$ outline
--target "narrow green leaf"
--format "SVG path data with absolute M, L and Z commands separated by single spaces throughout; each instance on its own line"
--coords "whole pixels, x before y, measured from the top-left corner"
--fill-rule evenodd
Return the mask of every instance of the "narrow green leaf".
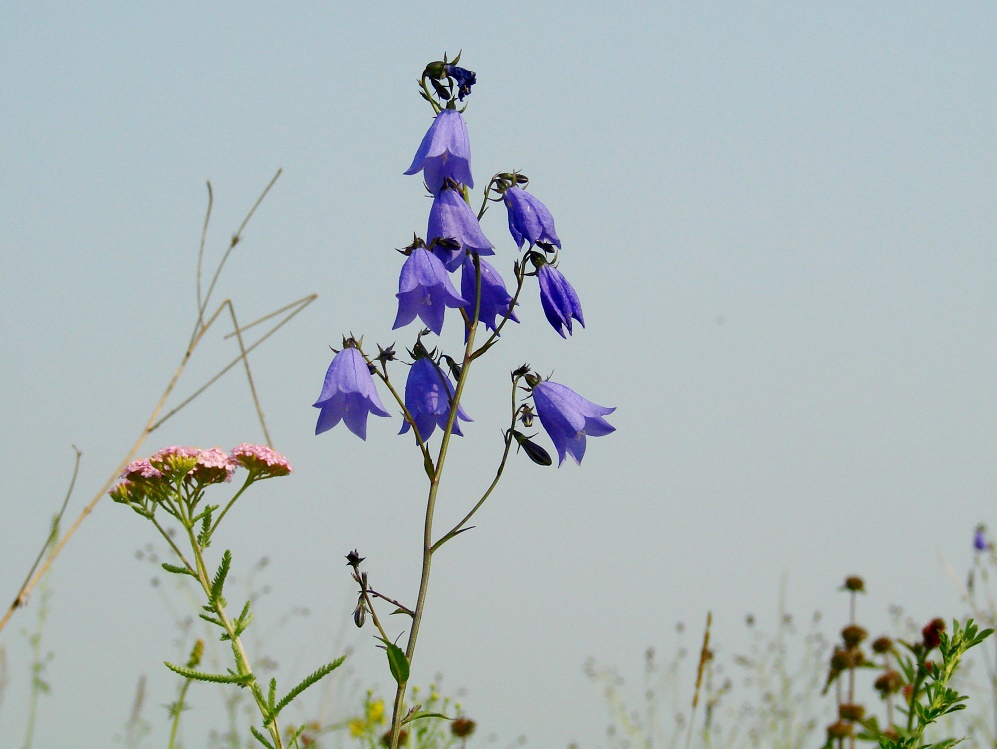
M 252 674 L 241 675 L 233 674 L 226 675 L 218 674 L 209 674 L 167 662 L 163 662 L 165 666 L 172 671 L 188 679 L 217 683 L 226 683 L 244 685 L 249 683 L 253 678 Z
M 271 712 L 271 719 L 272 721 L 275 700 L 276 698 L 276 679 L 272 678 L 269 685 L 269 691 L 267 701 L 268 706 Z
M 438 718 L 446 720 L 453 720 L 452 718 L 442 713 L 428 712 L 418 712 L 402 720 L 402 725 L 416 720 L 428 718 Z
M 330 663 L 323 666 L 309 675 L 290 691 L 271 711 L 270 720 L 275 719 L 281 710 L 306 689 L 320 680 L 326 675 L 340 666 L 345 660 L 345 655 Z
M 269 749 L 276 749 L 259 730 L 252 726 L 249 727 L 254 737 L 262 744 Z
M 211 527 L 212 512 L 217 507 L 208 505 L 200 517 L 202 526 L 197 538 L 199 545 L 203 548 L 207 548 L 209 544 L 209 538 Z
M 390 671 L 397 684 L 401 685 L 406 683 L 408 679 L 410 666 L 404 652 L 398 646 L 383 638 L 378 638 L 383 642 L 386 648 Z
M 211 616 L 207 614 L 199 614 L 199 618 L 203 619 L 203 620 L 216 625 L 220 627 L 224 627 L 224 625 L 220 619 Z
M 212 582 L 210 599 L 213 604 L 221 599 L 223 587 L 231 564 L 232 559 L 230 551 L 226 550 L 223 554 L 220 565 Z
M 161 566 L 166 571 L 171 573 L 196 577 L 196 574 L 184 567 L 163 562 Z

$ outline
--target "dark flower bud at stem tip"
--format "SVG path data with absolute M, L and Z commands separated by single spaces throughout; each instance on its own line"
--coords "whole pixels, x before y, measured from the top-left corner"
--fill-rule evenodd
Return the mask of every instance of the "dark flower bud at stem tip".
M 835 723 L 828 726 L 827 729 L 827 734 L 829 739 L 839 739 L 846 738 L 852 735 L 853 729 L 853 725 L 846 721 L 840 720 Z
M 347 561 L 349 566 L 353 567 L 354 569 L 358 568 L 359 564 L 366 558 L 360 557 L 357 550 L 354 550 L 349 553 L 346 556 Z
M 930 650 L 940 645 L 941 635 L 945 628 L 945 622 L 940 618 L 935 618 L 922 629 L 923 642 L 925 649 Z
M 865 710 L 864 706 L 857 704 L 846 703 L 839 705 L 839 716 L 842 720 L 855 721 L 861 721 L 865 714 Z
M 844 583 L 844 589 L 853 592 L 865 592 L 863 578 L 856 576 L 848 576 Z
M 903 678 L 900 673 L 893 670 L 888 670 L 880 675 L 876 680 L 873 685 L 876 690 L 880 692 L 883 697 L 899 692 L 903 688 L 904 684 Z
M 867 635 L 867 631 L 859 625 L 848 625 L 843 629 L 841 634 L 843 640 L 848 647 L 854 647 L 866 639 Z
M 878 654 L 883 654 L 889 652 L 893 649 L 893 643 L 892 639 L 886 636 L 882 636 L 873 641 L 871 646 L 873 651 Z
M 476 722 L 466 717 L 457 717 L 451 724 L 451 733 L 456 737 L 461 738 L 465 738 L 469 736 L 474 732 L 476 726 Z
M 447 64 L 442 61 L 435 61 L 428 64 L 425 68 L 423 73 L 423 77 L 437 80 L 444 77 Z
M 516 440 L 518 445 L 534 463 L 544 466 L 548 466 L 552 465 L 552 458 L 547 451 L 516 430 L 512 430 L 512 436 Z

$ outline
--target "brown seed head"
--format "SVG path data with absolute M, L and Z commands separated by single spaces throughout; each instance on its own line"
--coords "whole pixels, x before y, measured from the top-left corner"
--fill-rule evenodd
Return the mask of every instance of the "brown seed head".
M 843 720 L 851 721 L 853 722 L 862 720 L 865 713 L 865 709 L 863 705 L 848 703 L 839 705 L 839 717 Z
M 874 683 L 874 688 L 881 693 L 881 696 L 885 698 L 887 695 L 897 693 L 904 685 L 903 677 L 897 672 L 893 670 L 888 670 L 881 674 Z
M 893 643 L 892 639 L 886 636 L 882 636 L 873 641 L 871 646 L 873 651 L 878 654 L 882 654 L 890 652 L 893 648 Z
M 863 627 L 853 624 L 845 627 L 841 633 L 843 641 L 849 649 L 853 648 L 866 639 L 868 635 L 867 631 Z
M 465 738 L 469 736 L 474 732 L 476 725 L 475 721 L 463 716 L 453 720 L 450 726 L 452 735 L 459 738 Z
M 864 579 L 858 576 L 850 576 L 845 579 L 844 588 L 847 590 L 854 592 L 864 592 Z
M 853 724 L 844 720 L 840 720 L 827 727 L 827 734 L 829 739 L 837 739 L 846 738 L 852 735 L 853 729 Z

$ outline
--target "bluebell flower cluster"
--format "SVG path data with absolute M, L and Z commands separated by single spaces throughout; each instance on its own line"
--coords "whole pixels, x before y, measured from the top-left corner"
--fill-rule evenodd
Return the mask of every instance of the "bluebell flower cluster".
M 473 209 L 469 192 L 474 186 L 468 128 L 457 102 L 463 102 L 477 82 L 475 73 L 456 64 L 460 56 L 451 63 L 445 58 L 427 65 L 421 83 L 423 98 L 431 103 L 436 114 L 417 149 L 406 175 L 421 175 L 431 197 L 425 240 L 417 238 L 402 251 L 405 256 L 398 279 L 397 308 L 393 329 L 403 328 L 418 318 L 425 329 L 417 335 L 441 335 L 448 309 L 459 311 L 464 332 L 465 354 L 461 363 L 443 353 L 429 352 L 417 338 L 403 399 L 391 388 L 404 415 L 401 434 L 416 428 L 422 448 L 438 427 L 445 432 L 452 418 L 452 434 L 462 435 L 460 422 L 471 421 L 458 402 L 456 416 L 451 413 L 456 392 L 463 392 L 461 371 L 496 341 L 506 322 L 520 322 L 515 311 L 524 284 L 535 277 L 544 315 L 555 332 L 564 338 L 574 333 L 574 323 L 586 326 L 579 294 L 559 269 L 562 244 L 549 208 L 527 189 L 529 178 L 517 172 L 500 172 L 490 179 L 479 211 Z M 587 400 L 566 386 L 545 380 L 527 370 L 514 372 L 514 383 L 525 376 L 532 405 L 520 404 L 515 416 L 529 429 L 535 414 L 557 450 L 560 466 L 568 454 L 579 464 L 585 453 L 587 437 L 603 436 L 615 430 L 604 418 L 615 410 Z M 387 416 L 373 384 L 372 372 L 389 385 L 387 363 L 394 360 L 394 347 L 381 348 L 377 359 L 367 360 L 354 341 L 337 354 L 328 370 L 322 392 L 314 406 L 321 409 L 315 433 L 321 433 L 344 421 L 352 432 L 365 439 L 368 414 Z M 494 266 L 483 258 L 496 255 L 495 246 L 482 230 L 481 221 L 489 202 L 501 202 L 506 208 L 509 233 L 522 253 L 513 266 L 514 294 Z M 538 464 L 549 465 L 552 459 L 528 436 L 512 428 L 506 433 L 507 445 L 513 440 Z M 475 352 L 471 340 L 479 323 L 492 334 Z M 460 270 L 459 292 L 450 275 Z

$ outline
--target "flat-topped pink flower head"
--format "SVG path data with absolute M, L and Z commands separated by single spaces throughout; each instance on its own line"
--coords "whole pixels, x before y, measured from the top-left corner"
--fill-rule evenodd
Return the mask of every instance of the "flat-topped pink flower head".
M 286 457 L 266 445 L 243 443 L 232 449 L 230 459 L 249 470 L 251 478 L 265 478 L 281 476 L 286 476 L 292 472 L 293 468 Z
M 148 480 L 156 480 L 162 478 L 162 473 L 157 469 L 153 467 L 149 461 L 144 459 L 130 462 L 120 474 L 120 478 L 133 481 Z
M 202 484 L 211 484 L 231 481 L 232 476 L 238 465 L 229 455 L 219 448 L 215 447 L 199 452 L 196 465 L 192 470 L 191 474 L 196 481 Z
M 124 479 L 116 484 L 108 493 L 112 500 L 116 502 L 128 504 L 132 494 L 131 490 L 133 485 L 131 481 Z
M 185 475 L 191 471 L 197 463 L 201 450 L 195 447 L 185 446 L 171 446 L 160 449 L 149 458 L 150 465 L 165 474 Z

